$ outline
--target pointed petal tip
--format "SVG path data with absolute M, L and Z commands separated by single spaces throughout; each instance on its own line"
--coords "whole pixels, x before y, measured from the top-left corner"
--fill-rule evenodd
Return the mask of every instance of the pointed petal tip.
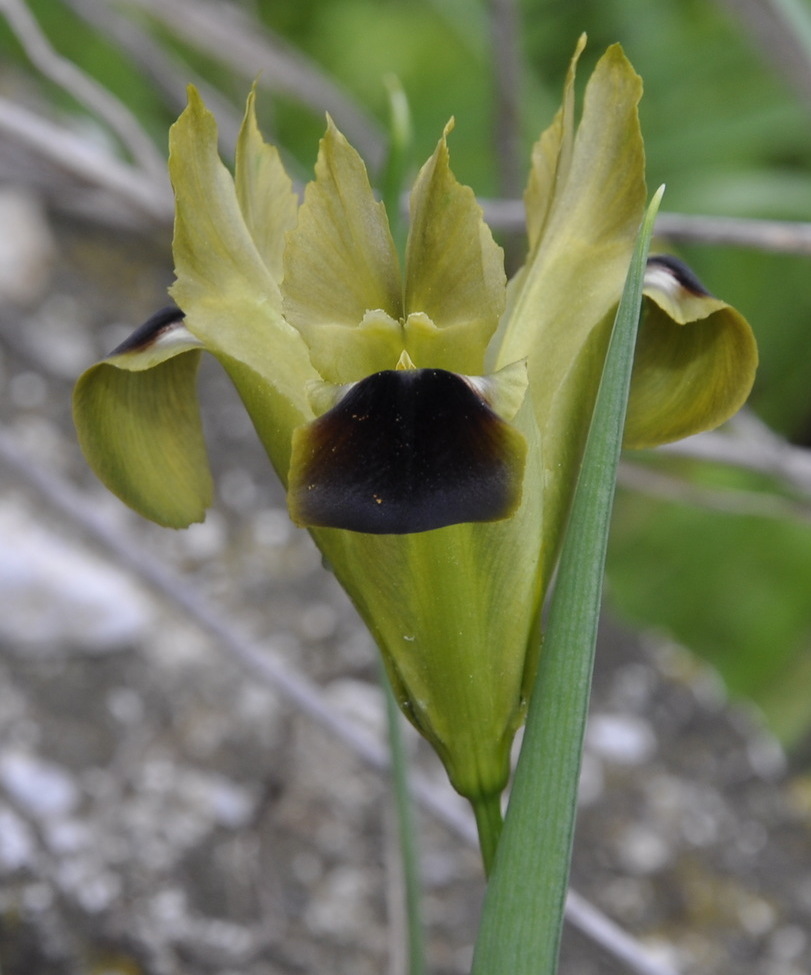
M 186 88 L 187 100 L 187 110 L 202 112 L 208 111 L 202 96 L 195 85 L 189 83 Z
M 326 111 L 325 116 L 326 127 L 322 141 L 327 140 L 335 140 L 341 143 L 349 143 L 341 130 L 338 126 L 330 113 Z

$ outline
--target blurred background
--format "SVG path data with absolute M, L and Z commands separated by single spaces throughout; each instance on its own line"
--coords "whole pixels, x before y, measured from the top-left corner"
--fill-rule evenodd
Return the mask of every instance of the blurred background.
M 409 97 L 414 124 L 414 166 L 427 158 L 450 115 L 453 170 L 480 195 L 510 259 L 521 253 L 520 198 L 531 145 L 553 116 L 576 38 L 589 33 L 578 89 L 607 45 L 619 40 L 646 85 L 641 111 L 650 186 L 667 183 L 661 243 L 687 260 L 707 287 L 746 314 L 759 338 L 761 366 L 750 406 L 722 432 L 624 460 L 615 515 L 572 884 L 673 972 L 809 975 L 811 962 L 811 4 L 804 0 L 290 0 L 0 0 L 0 969 L 5 975 L 395 973 L 405 971 L 398 855 L 387 779 L 374 769 L 385 732 L 374 649 L 305 533 L 288 524 L 284 499 L 233 391 L 211 362 L 202 369 L 201 392 L 218 497 L 205 523 L 179 534 L 144 523 L 103 490 L 82 463 L 69 415 L 74 378 L 164 303 L 171 279 L 171 196 L 165 172 L 166 135 L 194 82 L 219 120 L 223 157 L 229 159 L 249 86 L 258 78 L 260 120 L 297 181 L 308 180 L 328 110 L 378 176 L 386 153 L 387 76 L 396 75 Z M 436 809 L 419 813 L 430 972 L 441 975 L 468 972 L 483 888 L 463 809 L 427 750 L 410 734 L 414 766 Z M 630 970 L 607 946 L 569 926 L 560 971 L 604 975 Z M 360 727 L 361 744 L 346 745 L 340 734 Z

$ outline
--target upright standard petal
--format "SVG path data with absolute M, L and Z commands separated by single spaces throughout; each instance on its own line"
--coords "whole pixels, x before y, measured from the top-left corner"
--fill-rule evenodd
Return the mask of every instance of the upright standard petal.
M 300 332 L 309 348 L 314 367 L 323 378 L 336 384 L 356 381 L 376 371 L 394 367 L 403 348 L 401 327 L 402 303 L 399 262 L 383 204 L 375 200 L 363 162 L 329 118 L 327 131 L 320 144 L 315 180 L 307 186 L 296 229 L 289 234 L 284 263 L 284 309 L 287 320 Z M 368 330 L 358 328 L 370 312 L 375 316 Z
M 264 141 L 257 124 L 255 114 L 255 88 L 248 97 L 245 115 L 236 145 L 234 180 L 239 204 L 246 227 L 261 257 L 274 280 L 280 282 L 283 274 L 283 258 L 287 232 L 295 227 L 299 202 L 291 181 L 282 164 L 278 150 Z
M 506 280 L 502 250 L 494 241 L 472 190 L 457 181 L 450 169 L 447 136 L 451 128 L 449 123 L 432 156 L 421 169 L 411 194 L 410 204 L 411 220 L 407 246 L 405 286 L 406 349 L 418 367 L 431 366 L 476 376 L 483 372 L 485 350 L 504 309 Z
M 642 85 L 619 46 L 612 46 L 600 59 L 586 87 L 581 122 L 574 133 L 572 98 L 576 53 L 566 83 L 564 109 L 536 148 L 527 199 L 533 242 L 525 265 L 509 285 L 507 311 L 487 355 L 491 369 L 526 356 L 537 420 L 544 448 L 545 536 L 543 541 L 545 565 L 550 569 L 557 551 L 589 423 L 614 314 L 623 285 L 645 201 L 644 152 L 637 111 Z
M 79 442 L 90 466 L 107 488 L 142 515 L 162 525 L 179 529 L 202 519 L 211 500 L 212 486 L 201 426 L 195 386 L 201 344 L 182 325 L 182 313 L 174 308 L 158 313 L 105 360 L 91 367 L 80 377 L 73 395 L 74 420 Z
M 239 193 L 218 154 L 216 123 L 193 88 L 189 90 L 189 105 L 170 132 L 170 173 L 177 201 L 173 249 L 177 279 L 170 292 L 185 313 L 187 327 L 226 368 L 249 411 L 276 470 L 284 482 L 288 473 L 291 429 L 312 417 L 305 391 L 306 382 L 317 377 L 301 335 L 282 316 L 281 295 L 274 267 L 290 222 L 290 184 L 270 150 L 262 147 L 250 102 L 239 139 Z M 261 234 L 255 241 L 251 229 Z
M 533 148 L 530 174 L 524 197 L 529 248 L 533 249 L 543 233 L 552 206 L 568 175 L 571 164 L 575 126 L 575 100 L 574 85 L 577 64 L 586 44 L 586 34 L 579 38 L 565 78 L 562 104 L 551 124 L 544 132 Z
M 573 112 L 565 110 L 553 126 L 555 145 L 560 145 L 552 179 L 549 173 L 549 147 L 535 152 L 527 202 L 528 209 L 542 209 L 542 233 L 537 232 L 524 267 L 511 284 L 508 307 L 503 327 L 491 352 L 500 365 L 529 355 L 531 381 L 536 392 L 536 412 L 545 427 L 551 412 L 549 406 L 565 374 L 589 333 L 617 303 L 645 202 L 644 152 L 637 110 L 643 86 L 621 50 L 616 44 L 600 59 L 586 87 L 582 118 L 573 134 Z M 567 80 L 565 104 L 569 103 L 574 76 L 574 62 Z M 549 138 L 548 132 L 541 137 L 539 147 Z M 543 200 L 542 191 L 553 196 Z
M 282 310 L 278 285 L 251 235 L 238 200 L 233 179 L 219 158 L 216 121 L 194 88 L 189 87 L 187 107 L 169 131 L 169 169 L 176 200 L 173 251 L 177 281 L 174 287 L 175 297 L 188 316 L 192 304 L 219 296 L 229 300 L 239 297 L 246 289 L 254 301 L 270 306 L 278 316 Z M 252 112 L 246 115 L 240 139 L 243 146 L 254 141 L 247 132 L 252 124 Z M 238 339 L 237 332 L 250 330 L 231 326 L 226 328 L 227 340 Z M 247 198 L 250 190 L 243 179 L 243 196 Z M 245 208 L 251 213 L 255 205 L 246 199 Z

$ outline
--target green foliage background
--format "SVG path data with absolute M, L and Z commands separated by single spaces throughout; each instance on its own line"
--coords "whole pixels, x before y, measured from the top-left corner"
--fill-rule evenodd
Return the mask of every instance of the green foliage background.
M 524 156 L 558 105 L 564 72 L 577 36 L 585 30 L 591 39 L 580 72 L 581 83 L 606 45 L 619 40 L 645 82 L 642 116 L 651 186 L 667 183 L 666 209 L 688 213 L 811 221 L 811 105 L 797 94 L 723 4 L 705 0 L 525 0 L 520 5 L 520 115 Z M 785 742 L 800 743 L 811 724 L 811 525 L 798 505 L 778 507 L 787 492 L 768 479 L 672 460 L 667 471 L 700 486 L 726 492 L 747 491 L 779 503 L 769 515 L 725 512 L 621 492 L 609 556 L 609 594 L 616 611 L 640 625 L 664 629 L 718 667 L 731 690 L 758 703 Z M 410 98 L 414 119 L 416 163 L 427 157 L 449 115 L 458 120 L 451 142 L 455 172 L 482 196 L 497 195 L 498 165 L 492 142 L 496 105 L 488 6 L 480 0 L 255 0 L 239 6 L 326 71 L 383 126 L 387 105 L 383 76 L 395 73 Z M 706 285 L 749 317 L 760 343 L 761 367 L 750 407 L 776 431 L 803 446 L 811 444 L 811 282 L 808 258 L 696 244 L 681 251 Z M 100 37 L 59 0 L 32 0 L 30 6 L 59 51 L 76 61 L 124 100 L 161 145 L 177 111 L 112 43 Z M 301 179 L 310 171 L 324 119 L 291 99 L 265 94 L 260 99 L 267 134 L 283 147 Z M 134 11 L 132 15 L 180 60 L 218 86 L 240 111 L 249 82 Z M 15 72 L 28 70 L 25 57 L 4 24 L 0 24 L 0 85 L 10 86 Z M 82 109 L 44 80 L 39 90 L 60 112 L 75 113 Z

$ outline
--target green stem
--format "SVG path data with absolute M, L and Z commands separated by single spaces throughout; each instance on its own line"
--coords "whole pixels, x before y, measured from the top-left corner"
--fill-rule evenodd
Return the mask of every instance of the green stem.
M 501 794 L 494 794 L 471 801 L 477 825 L 480 846 L 486 877 L 490 875 L 503 825 L 503 819 L 501 809 Z
M 412 802 L 408 781 L 407 761 L 403 739 L 400 713 L 384 668 L 381 663 L 381 683 L 385 691 L 387 723 L 391 760 L 392 781 L 396 807 L 398 834 L 403 873 L 408 941 L 409 975 L 425 975 L 425 954 L 421 907 L 421 887 L 419 871 L 419 862 Z

